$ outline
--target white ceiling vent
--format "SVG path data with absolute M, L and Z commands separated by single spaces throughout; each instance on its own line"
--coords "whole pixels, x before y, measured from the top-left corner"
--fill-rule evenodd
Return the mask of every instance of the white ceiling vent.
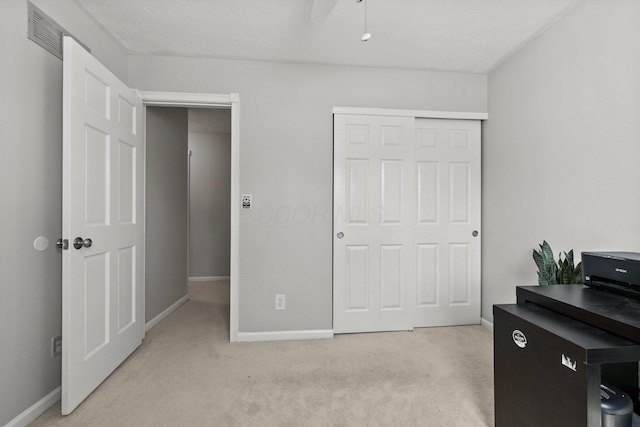
M 63 60 L 63 37 L 67 35 L 71 37 L 83 46 L 90 53 L 90 49 L 79 41 L 53 20 L 30 2 L 28 2 L 28 38 L 59 58 Z

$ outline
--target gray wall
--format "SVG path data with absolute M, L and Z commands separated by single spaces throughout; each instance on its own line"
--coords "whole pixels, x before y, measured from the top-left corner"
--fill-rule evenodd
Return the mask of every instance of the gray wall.
M 496 303 L 515 302 L 515 285 L 537 283 L 536 269 L 531 257 L 532 249 L 546 239 L 555 251 L 623 250 L 640 251 L 640 167 L 640 56 L 637 51 L 640 38 L 640 3 L 636 0 L 588 0 L 582 5 L 504 63 L 489 76 L 489 120 L 485 123 L 483 137 L 483 317 L 492 321 L 492 305 Z
M 182 108 L 147 107 L 146 126 L 146 234 L 145 321 L 150 321 L 174 303 L 187 294 L 187 210 L 188 178 L 187 163 L 188 141 L 188 109 Z
M 189 277 L 230 276 L 230 230 L 231 150 L 230 133 L 196 132 L 189 131 L 189 150 L 191 150 L 190 166 L 189 257 Z
M 191 58 L 135 56 L 130 58 L 131 86 L 144 90 L 219 93 L 239 92 L 241 101 L 240 136 L 240 192 L 253 194 L 254 210 L 240 212 L 239 299 L 240 311 L 239 332 L 332 329 L 332 107 L 339 106 L 484 112 L 487 107 L 486 76 L 480 75 L 332 66 L 306 65 Z M 274 311 L 275 293 L 287 294 L 287 311 Z
M 4 244 L 0 245 L 0 344 L 0 425 L 6 424 L 60 385 L 61 359 L 50 357 L 50 339 L 61 332 L 61 255 L 54 242 L 61 237 L 62 117 L 62 61 L 27 39 L 27 0 L 2 0 L 0 8 L 0 54 L 3 59 L 0 69 L 0 192 L 2 199 L 0 210 L 0 226 Z M 93 54 L 125 82 L 128 77 L 128 58 L 124 51 L 70 0 L 45 1 L 40 0 L 33 3 L 91 48 Z M 37 236 L 45 236 L 52 244 L 43 252 L 36 251 L 32 244 Z

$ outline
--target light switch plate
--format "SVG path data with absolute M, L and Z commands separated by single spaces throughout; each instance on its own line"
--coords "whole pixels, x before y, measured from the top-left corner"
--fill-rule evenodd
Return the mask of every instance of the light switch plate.
M 245 194 L 241 195 L 241 209 L 244 210 L 251 210 L 252 208 L 252 195 L 250 194 Z

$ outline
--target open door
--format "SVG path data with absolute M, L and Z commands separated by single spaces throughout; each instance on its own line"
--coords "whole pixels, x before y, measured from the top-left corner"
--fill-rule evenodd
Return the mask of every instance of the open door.
M 68 415 L 141 344 L 144 334 L 143 266 L 144 254 L 144 141 L 142 129 L 142 103 L 139 97 L 71 38 L 64 37 L 63 89 L 63 240 L 62 269 L 63 273 L 62 366 L 62 415 Z

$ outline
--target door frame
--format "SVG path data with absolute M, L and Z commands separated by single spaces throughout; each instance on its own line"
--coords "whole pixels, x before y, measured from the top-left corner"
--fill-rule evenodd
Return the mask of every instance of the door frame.
M 379 108 L 345 107 L 333 107 L 332 114 L 374 115 L 383 116 L 413 117 L 418 118 L 446 119 L 477 120 L 488 120 L 488 113 L 476 112 L 462 112 L 440 111 L 418 110 L 387 109 Z
M 144 124 L 146 132 L 146 106 L 197 108 L 216 108 L 223 107 L 231 109 L 231 225 L 230 250 L 230 342 L 238 342 L 239 314 L 239 243 L 240 163 L 239 159 L 240 147 L 239 129 L 240 125 L 240 99 L 238 93 L 222 94 L 188 93 L 179 92 L 143 91 L 137 91 L 145 107 L 143 115 Z M 146 157 L 145 159 L 145 181 L 146 179 Z

